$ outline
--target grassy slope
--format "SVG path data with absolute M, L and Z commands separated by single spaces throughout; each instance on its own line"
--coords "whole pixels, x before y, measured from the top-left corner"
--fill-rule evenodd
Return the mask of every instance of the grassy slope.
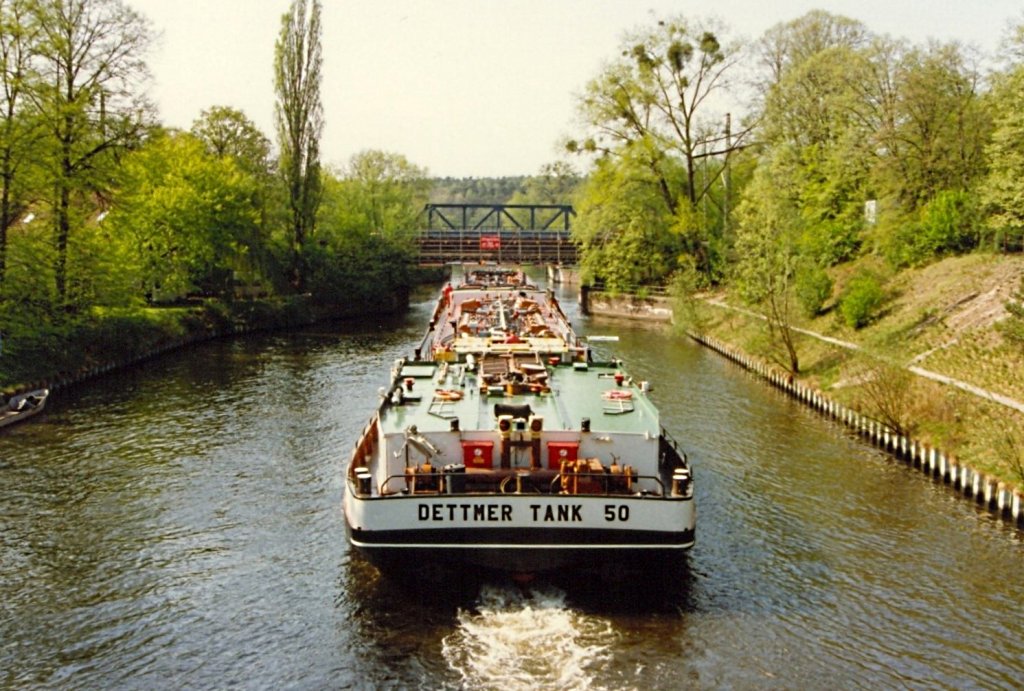
M 796 326 L 861 346 L 863 352 L 902 367 L 912 364 L 1024 402 L 1024 348 L 1004 340 L 994 325 L 1005 316 L 1004 304 L 1024 276 L 1024 257 L 975 255 L 947 259 L 925 267 L 888 276 L 889 300 L 873 323 L 857 331 L 846 326 L 831 305 L 816 319 L 798 319 Z M 908 410 L 914 436 L 956 455 L 973 466 L 1024 488 L 1024 414 L 951 387 L 916 377 L 910 377 Z M 866 376 L 880 371 L 867 356 L 802 335 L 798 341 L 802 379 L 826 392 L 829 396 L 877 416 L 877 407 L 862 384 Z M 756 354 L 783 364 L 782 351 L 771 343 L 765 322 L 734 312 L 704 305 L 700 310 L 701 329 Z M 846 279 L 862 267 L 850 265 L 835 275 L 837 295 Z M 738 298 L 724 295 L 729 304 L 740 304 Z M 884 267 L 876 265 L 871 268 L 884 274 Z

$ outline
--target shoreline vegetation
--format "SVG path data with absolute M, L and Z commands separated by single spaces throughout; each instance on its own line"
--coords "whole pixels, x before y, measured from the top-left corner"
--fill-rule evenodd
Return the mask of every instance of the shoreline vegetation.
M 887 426 L 894 433 L 911 435 L 1019 489 L 1024 488 L 1024 412 L 986 395 L 923 376 L 932 373 L 1017 402 L 1024 402 L 1024 353 L 1017 344 L 1003 337 L 998 326 L 1009 318 L 1004 304 L 1024 273 L 1024 257 L 976 254 L 942 260 L 926 267 L 898 274 L 887 284 L 889 292 L 877 316 L 859 330 L 848 327 L 832 306 L 813 318 L 799 319 L 793 326 L 826 338 L 798 332 L 794 335 L 802 366 L 795 378 L 841 404 L 849 406 Z M 762 318 L 701 300 L 692 329 L 717 337 L 786 371 L 783 354 Z M 729 305 L 743 303 L 726 298 Z
M 785 349 L 770 332 L 769 319 L 726 290 L 682 295 L 591 291 L 588 299 L 601 305 L 594 315 L 661 323 L 744 367 L 771 385 L 843 425 L 862 438 L 1004 518 L 1019 524 L 1024 520 L 1024 382 L 1016 373 L 1024 366 L 1024 356 L 1017 344 L 1002 337 L 1000 324 L 1008 318 L 1005 296 L 1024 274 L 1024 256 L 973 255 L 952 258 L 894 277 L 880 315 L 858 329 L 849 328 L 833 308 L 791 324 L 802 367 L 796 376 L 788 369 Z
M 1024 371 L 1024 354 L 1017 343 L 1003 335 L 1003 326 L 1010 316 L 1006 304 L 1024 274 L 1024 256 L 978 254 L 943 259 L 926 267 L 900 272 L 887 281 L 887 292 L 876 316 L 859 328 L 850 327 L 838 312 L 837 304 L 827 304 L 816 316 L 795 318 L 789 325 L 801 366 L 795 376 L 788 367 L 788 353 L 766 316 L 727 289 L 662 298 L 663 303 L 672 305 L 674 328 L 687 334 L 714 338 L 789 380 L 815 391 L 873 421 L 893 433 L 910 436 L 1019 490 L 1024 489 L 1024 381 L 1017 373 Z M 631 312 L 651 314 L 653 309 L 633 306 Z M 833 274 L 838 285 L 849 279 L 837 271 Z M 631 300 L 653 302 L 650 296 Z
M 5 344 L 1 358 L 6 361 L 0 391 L 7 398 L 37 388 L 59 390 L 96 376 L 134 365 L 152 357 L 189 345 L 221 337 L 264 331 L 302 328 L 321 322 L 400 312 L 407 307 L 407 295 L 398 293 L 384 296 L 376 303 L 317 304 L 308 296 L 296 296 L 229 301 L 211 299 L 180 306 L 95 311 L 91 318 L 68 326 L 59 333 L 51 331 L 39 332 Z
M 729 28 L 679 16 L 628 36 L 618 56 L 588 86 L 579 108 L 585 136 L 570 142 L 569 150 L 598 156 L 577 195 L 580 283 L 648 303 L 633 310 L 653 317 L 668 300 L 652 298 L 661 289 L 673 294 L 674 319 L 686 333 L 711 336 L 760 361 L 785 380 L 823 394 L 896 435 L 916 439 L 1020 490 L 1024 485 L 1024 379 L 1024 181 L 1020 148 L 1024 138 L 1024 21 L 1009 18 L 997 59 L 985 70 L 956 42 L 919 45 L 876 33 L 859 21 L 813 9 L 802 17 L 776 25 L 747 47 L 729 39 Z M 736 83 L 725 77 L 751 68 L 757 86 L 751 109 L 738 118 L 711 110 L 712 92 L 735 95 Z M 693 121 L 706 127 L 694 137 Z

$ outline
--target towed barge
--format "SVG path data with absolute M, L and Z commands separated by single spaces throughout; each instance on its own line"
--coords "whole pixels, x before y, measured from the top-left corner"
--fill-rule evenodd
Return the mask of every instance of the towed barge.
M 516 574 L 612 567 L 662 565 L 678 560 L 694 543 L 696 517 L 692 471 L 687 457 L 661 425 L 646 382 L 633 381 L 618 361 L 593 362 L 588 348 L 574 334 L 554 296 L 521 283 L 485 286 L 470 281 L 443 291 L 423 343 L 414 356 L 396 361 L 379 405 L 353 449 L 347 470 L 343 504 L 350 543 L 384 571 L 434 564 L 457 567 L 470 566 Z

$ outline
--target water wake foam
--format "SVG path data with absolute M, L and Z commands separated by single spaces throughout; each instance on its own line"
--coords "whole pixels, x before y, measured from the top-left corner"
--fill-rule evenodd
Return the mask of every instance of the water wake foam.
M 443 640 L 443 654 L 450 667 L 461 674 L 466 687 L 511 689 L 532 688 L 586 689 L 600 688 L 595 681 L 617 636 L 608 621 L 575 611 L 567 606 L 564 592 L 551 587 L 532 588 L 523 590 L 510 586 L 484 585 L 473 610 L 460 610 L 457 616 L 459 627 Z

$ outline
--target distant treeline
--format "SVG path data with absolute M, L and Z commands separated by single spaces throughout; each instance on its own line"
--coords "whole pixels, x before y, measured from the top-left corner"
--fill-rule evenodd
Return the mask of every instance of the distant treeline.
M 431 187 L 429 198 L 430 203 L 483 204 L 532 203 L 539 204 L 571 204 L 582 178 L 570 167 L 563 163 L 544 165 L 537 175 L 528 176 L 474 177 L 437 177 L 429 179 Z
M 524 188 L 527 176 L 509 176 L 507 177 L 472 177 L 456 178 L 452 177 L 434 178 L 430 179 L 431 187 L 429 202 L 434 203 L 507 203 L 515 196 L 525 192 Z

